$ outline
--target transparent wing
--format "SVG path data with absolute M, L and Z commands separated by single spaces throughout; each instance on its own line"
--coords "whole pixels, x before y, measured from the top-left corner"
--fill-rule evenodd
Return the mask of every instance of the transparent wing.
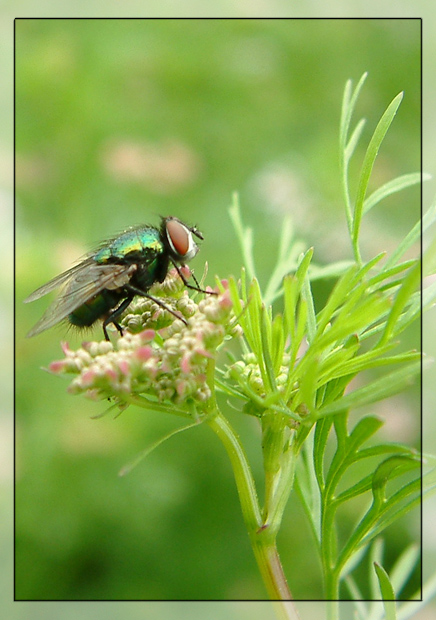
M 91 266 L 96 264 L 92 258 L 88 258 L 77 265 L 62 273 L 51 280 L 47 283 L 37 289 L 24 300 L 24 303 L 28 303 L 36 300 L 49 293 L 74 277 L 76 273 L 83 271 Z
M 29 302 L 41 297 L 64 283 L 64 288 L 59 297 L 51 304 L 38 322 L 26 336 L 31 337 L 53 326 L 65 318 L 76 309 L 104 289 L 114 290 L 123 286 L 128 283 L 133 273 L 137 268 L 135 264 L 126 265 L 112 264 L 101 265 L 96 263 L 91 258 L 58 276 L 37 290 L 24 301 Z

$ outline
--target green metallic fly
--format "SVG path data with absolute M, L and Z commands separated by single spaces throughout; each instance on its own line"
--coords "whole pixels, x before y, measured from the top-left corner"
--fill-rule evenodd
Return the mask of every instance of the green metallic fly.
M 162 218 L 160 229 L 148 225 L 129 228 L 119 235 L 105 242 L 94 252 L 88 254 L 83 261 L 53 279 L 35 291 L 23 301 L 27 303 L 39 299 L 63 284 L 62 292 L 26 336 L 32 337 L 66 319 L 73 325 L 80 327 L 88 327 L 94 324 L 97 320 L 102 319 L 105 339 L 109 341 L 107 326 L 112 322 L 122 336 L 123 332 L 117 320 L 130 304 L 135 296 L 147 297 L 176 316 L 180 320 L 186 323 L 184 318 L 169 308 L 162 302 L 147 293 L 150 288 L 155 282 L 163 283 L 171 263 L 176 268 L 180 277 L 188 288 L 205 293 L 211 293 L 200 288 L 194 276 L 196 286 L 190 285 L 180 270 L 179 265 L 183 266 L 196 255 L 199 249 L 193 237 L 203 240 L 202 234 L 194 227 L 189 227 L 174 217 Z

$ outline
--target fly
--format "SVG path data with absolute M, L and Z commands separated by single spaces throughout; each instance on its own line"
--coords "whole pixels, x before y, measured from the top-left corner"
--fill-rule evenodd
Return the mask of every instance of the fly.
M 193 237 L 203 240 L 203 236 L 197 228 L 188 226 L 175 217 L 162 218 L 160 229 L 148 225 L 129 228 L 119 235 L 105 242 L 94 252 L 87 255 L 83 261 L 53 279 L 35 291 L 25 299 L 25 303 L 37 300 L 60 286 L 63 287 L 61 294 L 49 307 L 39 321 L 26 336 L 32 337 L 66 319 L 73 325 L 80 327 L 89 327 L 99 319 L 103 320 L 103 331 L 105 339 L 109 341 L 107 326 L 112 322 L 122 337 L 123 331 L 117 320 L 130 304 L 135 296 L 147 297 L 174 315 L 186 324 L 185 319 L 147 292 L 153 284 L 163 282 L 171 264 L 175 267 L 184 284 L 190 289 L 205 293 L 211 293 L 200 288 L 194 276 L 196 286 L 190 285 L 178 266 L 183 266 L 197 254 L 199 249 Z

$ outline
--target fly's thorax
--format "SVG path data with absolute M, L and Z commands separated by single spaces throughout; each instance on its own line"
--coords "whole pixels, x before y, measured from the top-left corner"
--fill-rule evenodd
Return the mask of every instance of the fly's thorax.
M 160 232 L 157 228 L 150 226 L 141 226 L 143 227 L 132 228 L 127 230 L 101 247 L 94 255 L 94 259 L 97 263 L 135 261 L 150 260 L 166 251 L 161 239 Z
M 135 265 L 136 269 L 131 278 L 131 284 L 137 288 L 145 292 L 156 282 L 160 283 L 164 281 L 167 275 L 169 266 L 169 259 L 168 254 L 164 253 L 155 257 L 153 260 L 145 262 L 139 262 Z

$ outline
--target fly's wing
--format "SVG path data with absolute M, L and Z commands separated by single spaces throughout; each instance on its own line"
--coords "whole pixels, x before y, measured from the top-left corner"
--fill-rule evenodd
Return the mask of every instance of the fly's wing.
M 75 274 L 89 267 L 93 264 L 95 264 L 92 258 L 88 258 L 79 264 L 62 273 L 51 280 L 47 283 L 37 289 L 24 300 L 24 303 L 28 303 L 36 300 L 46 295 L 66 282 L 70 279 L 73 279 Z
M 59 297 L 52 303 L 38 322 L 26 336 L 31 337 L 53 326 L 65 318 L 75 310 L 104 289 L 114 290 L 127 284 L 137 268 L 135 264 L 126 265 L 112 264 L 96 264 L 91 257 L 78 265 L 58 276 L 31 294 L 25 301 L 29 302 L 37 299 L 50 292 L 55 288 L 63 284 L 65 285 L 63 290 Z

